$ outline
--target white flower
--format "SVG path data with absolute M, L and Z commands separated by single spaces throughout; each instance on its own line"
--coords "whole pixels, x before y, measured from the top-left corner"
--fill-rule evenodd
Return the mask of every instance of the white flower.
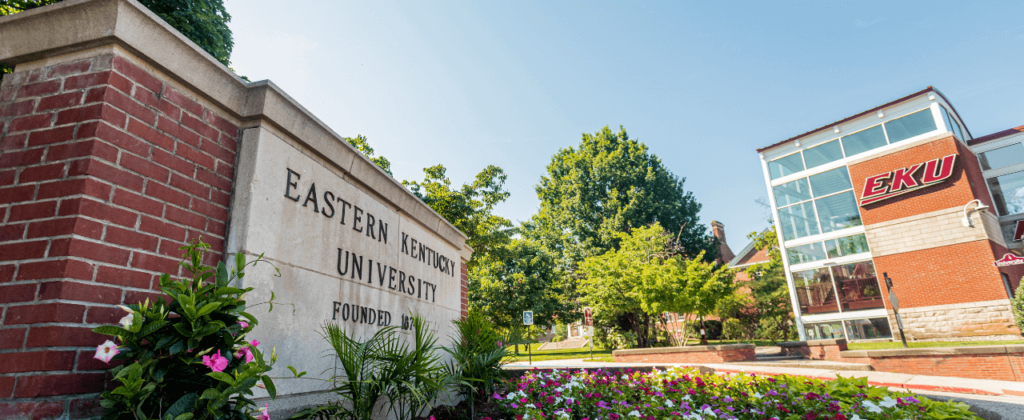
M 516 393 L 515 391 L 511 392 L 510 392 L 506 398 L 506 399 L 511 400 L 515 399 L 517 394 Z
M 888 408 L 894 407 L 897 403 L 897 401 L 887 396 L 879 403 L 879 406 L 883 407 Z
M 640 414 L 638 410 L 634 410 L 627 414 L 630 416 L 636 417 L 640 417 Z
M 882 411 L 879 407 L 872 402 L 870 401 L 865 401 L 863 405 L 866 410 L 873 413 L 881 413 Z
M 628 376 L 624 374 L 623 376 L 622 374 L 622 380 L 628 380 Z
M 560 418 L 569 419 L 571 416 L 569 414 L 563 411 L 558 413 Z
M 536 406 L 534 404 L 530 403 L 531 404 L 526 404 L 525 407 L 528 408 L 536 408 Z
M 672 408 L 675 406 L 672 400 L 666 400 L 665 402 L 665 406 L 671 408 Z
M 859 416 L 860 415 L 855 414 L 854 415 L 850 420 L 865 420 Z
M 755 393 L 753 397 L 758 399 L 762 398 L 762 395 L 758 392 L 756 393 Z
M 129 313 L 120 320 L 119 322 L 126 330 L 129 329 L 132 324 L 134 320 L 134 315 L 133 313 Z
M 97 346 L 96 354 L 94 356 L 95 359 L 108 363 L 112 358 L 119 353 L 119 352 L 115 343 L 107 339 L 103 344 Z

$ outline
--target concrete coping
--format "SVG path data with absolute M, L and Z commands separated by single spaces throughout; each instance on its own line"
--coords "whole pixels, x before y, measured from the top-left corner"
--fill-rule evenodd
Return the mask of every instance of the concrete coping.
M 613 351 L 613 356 L 635 355 L 654 354 L 677 353 L 702 352 L 708 352 L 730 350 L 755 349 L 755 344 L 729 344 L 727 345 L 688 346 L 680 347 L 662 347 L 634 349 L 617 350 Z
M 68 0 L 0 18 L 0 62 L 18 66 L 109 46 L 115 46 L 181 84 L 189 93 L 209 102 L 231 117 L 240 121 L 243 129 L 267 124 L 290 136 L 343 171 L 349 179 L 357 181 L 455 247 L 467 260 L 472 251 L 465 243 L 468 237 L 350 145 L 337 133 L 270 81 L 246 82 L 136 0 Z
M 1024 345 L 996 345 L 992 346 L 973 346 L 951 347 L 914 348 L 902 349 L 862 350 L 840 351 L 840 356 L 846 358 L 878 358 L 893 357 L 916 356 L 934 356 L 957 355 L 988 354 L 997 354 L 1024 353 Z
M 821 339 L 819 340 L 795 341 L 784 342 L 779 344 L 780 347 L 785 348 L 805 347 L 812 346 L 818 346 L 843 345 L 847 344 L 847 339 Z

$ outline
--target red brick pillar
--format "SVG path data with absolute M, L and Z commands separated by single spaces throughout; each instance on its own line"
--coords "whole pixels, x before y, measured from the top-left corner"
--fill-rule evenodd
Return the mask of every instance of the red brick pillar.
M 175 88 L 164 77 L 118 54 L 102 55 L 38 67 L 6 75 L 0 87 L 0 417 L 15 415 L 42 418 L 65 416 L 77 418 L 103 414 L 95 400 L 104 387 L 107 365 L 93 359 L 95 347 L 108 338 L 92 333 L 90 328 L 118 321 L 123 314 L 116 305 L 134 303 L 154 295 L 159 272 L 178 272 L 179 246 L 200 236 L 212 246 L 211 263 L 222 254 L 239 127 Z

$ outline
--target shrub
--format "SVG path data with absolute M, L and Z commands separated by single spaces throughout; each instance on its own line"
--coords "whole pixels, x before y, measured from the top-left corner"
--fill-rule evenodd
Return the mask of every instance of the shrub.
M 721 321 L 717 320 L 704 320 L 704 326 L 708 340 L 716 340 L 720 339 L 722 335 L 723 325 Z M 699 320 L 695 320 L 692 325 L 692 330 L 695 339 L 700 340 L 700 334 L 701 324 Z
M 384 327 L 362 342 L 335 323 L 326 323 L 322 328 L 322 336 L 332 348 L 342 373 L 327 380 L 338 385 L 329 390 L 341 399 L 301 411 L 293 418 L 338 419 L 350 419 L 367 420 L 376 418 L 374 414 L 379 405 L 383 408 L 385 417 L 394 417 L 401 420 L 411 419 L 422 412 L 439 393 L 453 383 L 441 360 L 436 340 L 424 319 L 417 315 L 412 315 L 412 336 L 407 339 L 397 326 Z
M 722 324 L 722 335 L 727 339 L 731 339 L 736 340 L 740 339 L 743 333 L 743 326 L 740 320 L 735 318 L 726 320 Z
M 1014 296 L 1011 302 L 1011 306 L 1015 319 L 1016 324 L 1019 330 L 1024 334 L 1024 281 L 1022 281 L 1018 287 Z
M 576 371 L 528 372 L 510 385 L 511 393 L 498 396 L 498 405 L 508 418 L 566 420 L 595 419 L 661 419 L 670 418 L 693 419 L 778 420 L 881 420 L 940 419 L 979 420 L 963 403 L 933 401 L 919 395 L 889 391 L 885 388 L 867 385 L 867 378 L 839 378 L 829 381 L 783 375 L 772 377 L 742 374 L 720 375 L 712 374 L 702 375 L 698 370 L 670 368 L 666 371 L 612 373 L 599 370 L 594 372 Z
M 508 354 L 508 349 L 515 344 L 514 337 L 518 336 L 518 332 L 510 331 L 503 335 L 499 333 L 491 320 L 477 311 L 471 311 L 465 320 L 452 320 L 456 328 L 458 336 L 453 338 L 453 347 L 444 349 L 452 356 L 448 371 L 459 383 L 459 394 L 467 398 L 471 409 L 471 417 L 475 417 L 475 401 L 478 394 L 490 395 L 494 388 L 494 383 L 508 376 L 501 364 L 502 359 Z
M 112 336 L 121 342 L 120 347 L 109 341 L 98 347 L 96 359 L 124 361 L 123 365 L 110 369 L 118 387 L 101 394 L 104 419 L 158 419 L 185 420 L 193 418 L 248 419 L 256 410 L 255 403 L 248 398 L 257 384 L 262 383 L 272 398 L 277 397 L 273 380 L 267 375 L 276 357 L 272 351 L 271 362 L 267 363 L 257 341 L 246 342 L 244 335 L 259 323 L 255 317 L 245 312 L 247 302 L 241 297 L 253 289 L 229 287 L 230 281 L 243 278 L 245 267 L 262 261 L 262 257 L 247 263 L 243 254 L 236 254 L 235 267 L 229 272 L 222 261 L 214 268 L 201 264 L 208 244 L 197 241 L 184 247 L 185 259 L 180 264 L 191 276 L 176 281 L 167 274 L 160 275 L 159 284 L 164 298 L 121 307 L 128 313 L 117 326 L 101 326 L 92 331 Z

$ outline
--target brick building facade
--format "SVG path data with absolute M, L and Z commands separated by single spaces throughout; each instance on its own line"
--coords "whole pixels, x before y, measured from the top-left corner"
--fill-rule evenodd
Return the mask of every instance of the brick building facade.
M 907 338 L 916 339 L 964 336 L 1019 335 L 1009 304 L 1022 276 L 1020 267 L 998 267 L 993 263 L 1015 246 L 1006 239 L 1003 214 L 999 214 L 982 168 L 987 163 L 971 149 L 972 137 L 948 100 L 937 90 L 930 88 L 760 150 L 774 213 L 801 338 L 898 339 L 896 319 L 883 277 L 890 276 Z

